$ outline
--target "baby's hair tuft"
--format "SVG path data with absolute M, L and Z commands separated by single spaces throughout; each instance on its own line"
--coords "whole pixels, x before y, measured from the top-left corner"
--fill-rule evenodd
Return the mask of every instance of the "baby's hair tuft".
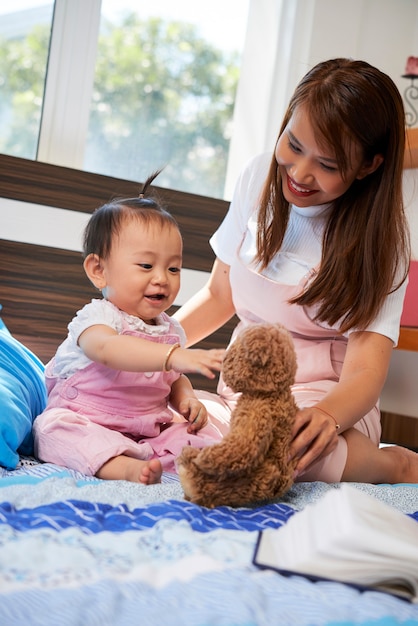
M 144 228 L 151 223 L 156 223 L 161 227 L 168 225 L 173 226 L 179 230 L 177 222 L 173 216 L 168 212 L 163 203 L 155 193 L 149 193 L 149 189 L 152 183 L 162 170 L 162 168 L 153 172 L 146 180 L 139 195 L 135 197 L 114 199 L 95 210 L 90 219 L 84 232 L 83 245 L 83 253 L 84 259 L 90 254 L 96 254 L 103 259 L 109 255 L 114 236 L 117 236 L 124 221 L 128 219 L 136 219 Z
M 143 184 L 141 191 L 139 195 L 140 198 L 144 198 L 149 188 L 153 182 L 159 175 L 162 172 L 163 168 L 161 168 L 151 173 Z

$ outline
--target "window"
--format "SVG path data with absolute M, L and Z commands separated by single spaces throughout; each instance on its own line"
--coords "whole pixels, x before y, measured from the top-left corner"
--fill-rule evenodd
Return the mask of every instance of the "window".
M 272 151 L 287 103 L 298 81 L 312 65 L 322 59 L 342 55 L 367 60 L 392 76 L 402 92 L 406 86 L 401 75 L 406 59 L 416 45 L 417 0 L 372 0 L 355 4 L 340 0 L 216 0 L 206 3 L 193 0 L 18 0 L 0 3 L 0 152 L 78 169 L 142 181 L 151 170 L 166 166 L 158 179 L 159 185 L 230 200 L 238 173 L 251 156 L 266 150 Z
M 85 170 L 137 180 L 144 180 L 149 173 L 164 166 L 157 183 L 165 187 L 217 197 L 223 197 L 236 89 L 247 18 L 247 3 L 242 0 L 234 1 L 212 0 L 210 6 L 190 0 L 161 0 L 157 2 L 117 0 L 102 0 L 100 30 L 84 165 Z
M 2 130 L 0 137 L 0 152 L 11 155 L 32 159 L 36 158 L 41 116 L 53 11 L 54 2 L 42 2 L 42 6 L 31 1 L 21 2 L 15 0 L 7 9 L 8 3 L 2 3 L 0 10 L 0 126 Z M 7 12 L 13 6 L 13 13 Z
M 0 119 L 6 131 L 0 139 L 0 152 L 35 159 L 142 182 L 154 170 L 164 168 L 157 181 L 160 186 L 223 198 L 235 99 L 245 35 L 249 0 L 212 0 L 209 6 L 190 0 L 147 0 L 58 0 L 48 3 L 43 0 L 15 0 L 12 14 L 1 8 L 0 46 L 3 82 L 0 93 Z

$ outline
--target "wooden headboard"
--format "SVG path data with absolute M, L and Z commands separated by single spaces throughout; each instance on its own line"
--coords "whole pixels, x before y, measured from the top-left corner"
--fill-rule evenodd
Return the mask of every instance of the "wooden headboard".
M 97 294 L 83 272 L 81 252 L 0 239 L 0 303 L 3 307 L 0 315 L 14 336 L 31 349 L 45 362 L 51 358 L 67 332 L 67 326 L 77 310 Z M 138 195 L 141 183 L 119 179 L 9 156 L 0 155 L 0 197 L 46 206 L 88 213 L 112 198 Z M 178 221 L 184 240 L 184 267 L 205 272 L 210 272 L 214 257 L 208 241 L 226 213 L 228 203 L 220 200 L 164 189 L 156 187 L 156 191 Z M 227 325 L 199 344 L 203 347 L 223 347 L 227 344 L 236 320 L 231 320 Z M 214 383 L 203 377 L 191 377 L 198 388 L 213 389 Z

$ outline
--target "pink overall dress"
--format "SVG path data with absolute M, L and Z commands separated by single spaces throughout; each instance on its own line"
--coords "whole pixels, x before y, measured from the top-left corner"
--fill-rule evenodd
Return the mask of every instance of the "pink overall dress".
M 47 408 L 34 422 L 35 452 L 40 459 L 77 470 L 87 475 L 94 475 L 105 462 L 118 455 L 125 455 L 144 460 L 160 458 L 164 471 L 175 472 L 174 461 L 186 444 L 200 448 L 222 439 L 222 433 L 211 423 L 195 434 L 187 433 L 187 423 L 167 406 L 172 383 L 180 376 L 175 372 L 128 372 L 115 370 L 94 362 L 64 380 L 50 375 L 54 367 L 52 360 L 47 368 L 46 376 L 49 395 Z M 144 333 L 125 329 L 121 334 L 129 334 L 169 345 L 179 341 L 179 335 L 171 329 L 170 334 L 151 336 Z
M 328 391 L 338 382 L 347 346 L 347 339 L 333 329 L 314 322 L 305 308 L 287 301 L 302 291 L 311 274 L 305 276 L 297 286 L 278 283 L 251 270 L 236 256 L 230 268 L 230 280 L 236 311 L 241 321 L 234 331 L 231 342 L 241 329 L 250 324 L 264 322 L 283 324 L 291 333 L 295 347 L 298 365 L 295 383 L 292 389 L 297 405 L 301 408 L 311 406 L 319 402 Z M 338 436 L 338 447 L 324 459 L 320 461 L 298 477 L 298 481 L 312 481 L 339 482 L 346 464 L 347 446 L 344 436 Z M 228 388 L 220 377 L 218 388 L 219 400 L 208 394 L 199 393 L 199 397 L 205 404 L 211 414 L 219 419 L 225 419 L 225 411 L 231 411 L 235 404 L 237 396 Z M 353 427 L 362 432 L 378 446 L 381 432 L 379 408 L 376 406 Z

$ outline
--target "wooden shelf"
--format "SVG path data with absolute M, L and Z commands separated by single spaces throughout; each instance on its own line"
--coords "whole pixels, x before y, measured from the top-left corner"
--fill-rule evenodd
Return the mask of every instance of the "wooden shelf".
M 381 420 L 382 430 L 381 441 L 387 443 L 401 445 L 418 451 L 418 420 L 417 418 L 381 411 Z
M 406 132 L 406 144 L 404 162 L 404 169 L 418 168 L 418 128 L 408 128 Z
M 400 332 L 398 344 L 396 349 L 401 350 L 414 351 L 418 351 L 418 328 L 414 327 L 401 327 Z

